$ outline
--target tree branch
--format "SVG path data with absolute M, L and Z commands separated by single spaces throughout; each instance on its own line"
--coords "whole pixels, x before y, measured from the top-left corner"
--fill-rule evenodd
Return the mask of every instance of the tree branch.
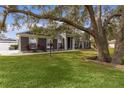
M 118 14 L 113 14 L 108 17 L 106 21 L 105 19 L 103 26 L 103 28 L 106 32 L 106 29 L 111 19 L 115 17 L 120 17 L 122 15 L 120 14 L 116 13 Z
M 95 18 L 95 16 L 92 5 L 85 5 L 85 7 L 86 7 L 88 11 L 92 22 L 91 22 L 94 29 L 97 29 L 97 24 Z
M 3 30 L 5 29 L 5 23 L 7 18 L 8 12 L 6 11 L 4 11 L 3 18 L 2 23 L 1 21 L 0 29 Z
M 20 13 L 25 14 L 25 15 L 34 17 L 40 19 L 49 19 L 57 21 L 63 22 L 72 26 L 85 32 L 93 36 L 94 36 L 94 35 L 91 30 L 90 28 L 86 28 L 81 25 L 77 24 L 72 21 L 67 19 L 67 18 L 62 17 L 58 17 L 48 14 L 39 15 L 34 13 L 30 11 L 20 10 L 15 8 L 11 8 L 4 6 L 0 6 L 1 7 L 2 7 L 8 10 L 8 13 Z

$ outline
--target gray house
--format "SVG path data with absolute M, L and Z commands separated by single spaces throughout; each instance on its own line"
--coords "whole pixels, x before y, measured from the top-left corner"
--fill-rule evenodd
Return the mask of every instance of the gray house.
M 78 37 L 78 38 L 72 35 L 73 34 L 63 33 L 59 33 L 53 38 L 55 39 L 51 39 L 49 35 L 39 34 L 34 34 L 33 32 L 29 31 L 28 32 L 24 32 L 20 33 L 17 34 L 18 39 L 19 51 L 22 52 L 42 51 L 49 51 L 50 49 L 50 48 L 54 51 L 68 50 L 81 49 L 87 49 L 91 48 L 91 45 L 89 40 L 83 40 L 82 37 Z

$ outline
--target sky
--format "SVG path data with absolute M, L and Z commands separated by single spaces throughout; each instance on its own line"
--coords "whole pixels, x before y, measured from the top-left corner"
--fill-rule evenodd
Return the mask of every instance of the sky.
M 5 33 L 6 37 L 16 39 L 16 34 L 21 32 L 28 31 L 28 27 L 27 29 L 24 25 L 18 30 L 14 29 L 15 30 L 12 30 L 12 26 L 9 25 L 13 22 L 13 18 L 10 14 L 7 18 L 6 22 L 7 26 L 7 32 Z M 38 14 L 39 13 L 37 9 L 31 11 L 33 11 L 33 12 Z M 44 24 L 44 22 L 42 22 L 41 21 L 40 26 L 43 26 Z M 4 9 L 0 8 L 0 12 L 4 11 L 2 10 Z M 23 6 L 19 6 L 19 7 L 21 10 Z M 112 6 L 110 7 L 114 7 L 116 6 Z M 52 5 L 51 9 L 53 7 Z M 28 7 L 30 7 L 29 5 Z
M 7 38 L 11 38 L 16 39 L 16 34 L 20 32 L 24 32 L 26 29 L 25 30 L 23 26 L 22 29 L 18 30 L 14 29 L 16 30 L 12 30 L 12 26 L 9 25 L 13 22 L 13 18 L 10 14 L 7 18 L 6 22 L 7 26 L 7 31 L 4 32 L 4 33 Z M 2 12 L 3 11 L 0 7 L 0 12 Z M 3 33 L 3 32 L 2 31 L 2 33 Z
M 6 34 L 4 35 L 8 38 L 16 39 L 16 34 L 19 33 L 23 32 L 28 31 L 28 27 L 27 29 L 25 25 L 23 25 L 20 29 L 16 30 L 18 29 L 12 29 L 12 25 L 9 25 L 13 23 L 13 16 L 9 15 L 7 18 L 6 22 L 7 26 L 7 31 L 2 34 Z M 38 14 L 38 11 L 36 10 L 32 10 L 33 12 Z M 39 23 L 41 24 L 37 24 L 41 26 L 45 24 L 41 22 Z M 0 14 L 3 10 L 2 7 L 1 9 L 0 7 Z M 21 9 L 23 7 L 20 6 L 19 8 Z M 30 7 L 30 6 L 29 5 L 29 7 Z M 0 17 L 0 19 L 1 19 L 1 18 Z

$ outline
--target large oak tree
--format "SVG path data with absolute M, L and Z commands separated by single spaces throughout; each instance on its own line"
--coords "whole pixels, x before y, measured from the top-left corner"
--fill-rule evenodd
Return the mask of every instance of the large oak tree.
M 108 25 L 111 19 L 115 17 L 121 16 L 121 14 L 119 13 L 113 13 L 113 7 L 112 10 L 110 6 L 110 8 L 106 8 L 106 6 L 97 6 L 87 5 L 85 6 L 0 6 L 4 10 L 3 14 L 4 16 L 3 21 L 1 25 L 1 28 L 3 28 L 5 27 L 5 23 L 7 16 L 11 14 L 15 15 L 17 16 L 14 16 L 16 20 L 16 23 L 20 22 L 18 21 L 19 19 L 24 20 L 24 22 L 30 23 L 31 22 L 38 22 L 42 19 L 59 21 L 63 22 L 69 25 L 78 29 L 87 33 L 93 37 L 96 43 L 98 54 L 98 59 L 101 61 L 111 62 L 111 58 L 108 47 L 108 43 L 106 33 Z M 34 11 L 35 10 L 37 11 Z M 32 20 L 34 21 L 31 21 Z

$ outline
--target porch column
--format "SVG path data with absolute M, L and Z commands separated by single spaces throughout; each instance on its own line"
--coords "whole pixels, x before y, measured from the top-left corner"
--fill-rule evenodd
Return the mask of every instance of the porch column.
M 64 49 L 67 50 L 67 37 L 65 37 L 64 40 Z
M 86 48 L 85 47 L 85 43 L 84 45 L 85 41 L 82 41 L 82 49 Z
M 72 49 L 75 49 L 75 39 L 73 37 L 72 42 L 73 45 L 72 46 Z
M 57 50 L 59 50 L 59 39 L 57 37 Z
M 19 36 L 18 39 L 18 48 L 21 53 L 21 36 Z
M 67 50 L 67 38 L 66 33 L 63 33 L 61 34 L 64 40 L 64 50 Z

